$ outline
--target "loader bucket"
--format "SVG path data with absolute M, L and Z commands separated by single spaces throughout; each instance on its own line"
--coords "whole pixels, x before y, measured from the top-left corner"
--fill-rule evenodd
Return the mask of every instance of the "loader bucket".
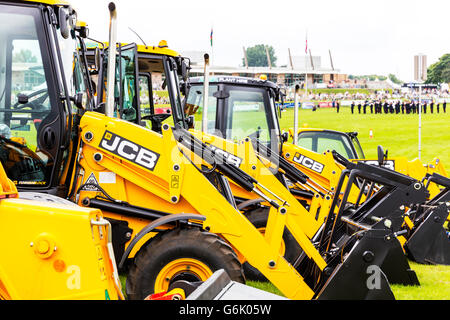
M 335 212 L 338 207 L 337 214 L 329 214 L 320 243 L 321 252 L 327 253 L 334 248 L 339 248 L 353 241 L 355 235 L 363 234 L 364 243 L 355 243 L 356 247 L 362 248 L 367 247 L 363 252 L 373 252 L 373 243 L 378 243 L 379 266 L 390 283 L 406 285 L 420 285 L 415 272 L 410 267 L 400 243 L 395 237 L 408 231 L 402 229 L 404 218 L 404 208 L 413 203 L 424 203 L 427 195 L 425 188 L 416 180 L 387 169 L 359 163 L 343 171 L 337 187 L 337 193 L 341 193 L 344 178 L 348 176 L 348 181 L 341 200 L 335 197 L 332 204 L 330 212 Z M 358 184 L 362 190 L 373 190 L 366 193 L 366 200 L 362 203 L 349 203 L 347 199 L 353 184 Z M 376 191 L 372 188 L 375 184 L 378 186 Z M 351 266 L 357 268 L 359 263 Z M 356 250 L 356 255 L 360 254 Z
M 436 207 L 431 207 L 424 212 L 424 220 L 414 229 L 412 234 L 404 246 L 408 255 L 413 261 L 424 264 L 437 264 L 450 265 L 450 239 L 448 234 L 443 225 L 449 214 L 448 210 L 447 203 L 442 203 Z
M 424 205 L 418 205 L 413 219 L 414 225 L 408 238 L 404 246 L 409 258 L 419 263 L 428 264 L 439 264 L 450 265 L 450 243 L 449 232 L 444 227 L 445 220 L 449 220 L 450 194 L 450 179 L 436 173 L 431 174 L 427 174 L 424 180 L 426 180 L 426 188 L 432 181 L 441 187 L 441 192 L 431 199 Z
M 392 247 L 401 250 L 399 242 L 394 235 L 387 230 L 377 229 L 379 230 L 369 230 L 360 234 L 351 249 L 333 271 L 317 294 L 316 298 L 320 300 L 356 300 L 370 300 L 374 299 L 379 300 L 391 300 L 396 298 L 391 290 L 388 279 L 382 268 L 387 262 L 391 253 Z M 340 259 L 342 252 L 334 257 Z

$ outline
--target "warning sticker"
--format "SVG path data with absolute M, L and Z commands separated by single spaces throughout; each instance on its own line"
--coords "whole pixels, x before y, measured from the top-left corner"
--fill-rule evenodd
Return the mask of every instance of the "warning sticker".
M 99 184 L 93 172 L 89 175 L 89 176 L 85 182 L 82 190 L 89 191 L 98 191 L 100 190 L 96 187 L 94 187 L 99 185 Z
M 171 188 L 179 188 L 179 176 L 177 175 L 172 175 L 171 178 Z

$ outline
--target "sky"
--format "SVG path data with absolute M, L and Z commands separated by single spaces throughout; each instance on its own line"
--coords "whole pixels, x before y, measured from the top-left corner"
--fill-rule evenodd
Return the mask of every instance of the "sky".
M 322 67 L 331 68 L 329 55 L 330 50 L 334 67 L 342 73 L 358 75 L 372 74 L 387 75 L 391 72 L 404 81 L 413 81 L 413 56 L 420 53 L 427 55 L 428 65 L 435 63 L 444 53 L 450 53 L 450 37 L 448 20 L 450 9 L 450 0 L 429 0 L 425 1 L 411 0 L 322 0 L 318 1 L 286 0 L 269 1 L 265 0 L 158 0 L 115 0 L 118 22 L 118 41 L 143 43 L 130 29 L 135 30 L 147 45 L 155 45 L 162 39 L 166 40 L 170 48 L 179 52 L 188 51 L 209 52 L 214 65 L 237 67 L 242 64 L 243 48 L 265 43 L 274 47 L 278 66 L 288 64 L 288 48 L 294 56 L 304 55 L 306 37 L 312 56 L 321 56 Z M 107 41 L 109 28 L 109 13 L 107 8 L 109 0 L 70 0 L 80 19 L 88 23 L 90 36 L 98 40 Z M 211 27 L 213 31 L 213 48 L 210 44 Z

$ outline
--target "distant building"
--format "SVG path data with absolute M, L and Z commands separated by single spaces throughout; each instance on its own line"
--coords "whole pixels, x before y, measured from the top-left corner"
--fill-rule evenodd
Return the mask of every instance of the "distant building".
M 267 75 L 267 79 L 282 86 L 290 87 L 296 84 L 303 84 L 305 80 L 305 74 L 307 74 L 308 88 L 320 87 L 325 88 L 333 83 L 338 83 L 348 81 L 347 75 L 341 73 L 339 69 L 321 67 L 321 56 L 312 56 L 312 65 L 310 56 L 292 56 L 288 66 L 276 67 L 250 67 L 240 66 L 236 67 L 211 65 L 209 69 L 212 75 L 226 75 L 250 77 L 258 77 L 261 75 Z M 203 52 L 195 51 L 180 52 L 182 56 L 190 58 L 191 62 L 190 76 L 203 76 L 204 68 Z
M 41 63 L 35 63 L 15 62 L 12 67 L 12 83 L 14 87 L 12 89 L 16 91 L 31 90 L 32 88 L 45 82 L 45 77 L 44 70 Z
M 292 65 L 296 68 L 302 68 L 304 69 L 305 67 L 309 70 L 321 69 L 321 57 L 319 56 L 292 56 Z
M 427 77 L 427 56 L 422 54 L 420 54 L 414 56 L 414 80 L 417 81 L 425 81 Z

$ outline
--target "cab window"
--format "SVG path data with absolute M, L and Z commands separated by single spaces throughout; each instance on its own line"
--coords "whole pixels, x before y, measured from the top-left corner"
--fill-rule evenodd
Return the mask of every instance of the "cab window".
M 186 101 L 184 108 L 185 113 L 187 116 L 194 115 L 194 128 L 198 130 L 202 130 L 203 104 L 203 95 L 204 89 L 203 85 L 195 85 L 190 88 Z M 208 96 L 207 119 L 207 126 L 206 133 L 214 133 L 216 128 L 217 99 L 214 96 L 218 89 L 218 85 L 209 85 L 208 90 Z
M 18 7 L 11 8 L 5 5 L 0 5 L 0 160 L 9 178 L 17 184 L 41 185 L 47 182 L 51 173 L 53 158 L 41 144 L 38 138 L 43 123 L 53 110 L 48 91 L 49 67 L 44 65 L 43 42 L 38 38 L 38 33 L 42 28 L 38 28 L 39 13 L 37 9 Z
M 358 138 L 355 136 L 354 136 L 350 139 L 352 139 L 352 143 L 356 150 L 358 157 L 356 158 L 361 159 L 365 159 L 365 156 L 360 143 L 359 142 Z
M 298 137 L 298 145 L 304 148 L 320 153 L 326 152 L 327 150 L 331 151 L 334 150 L 339 153 L 343 156 L 349 159 L 355 158 L 355 155 L 348 137 L 342 134 L 338 133 L 322 131 L 307 131 L 305 132 L 301 132 Z
M 258 138 L 260 142 L 267 144 L 270 143 L 270 133 L 268 125 L 268 115 L 265 110 L 264 95 L 264 90 L 254 90 L 248 89 L 244 90 L 234 89 L 229 89 L 228 106 L 228 110 L 226 130 L 227 139 L 238 141 L 243 139 L 248 136 L 252 138 Z
M 171 80 L 171 76 L 167 74 L 162 57 L 150 54 L 139 53 L 138 64 L 139 62 L 139 90 L 141 121 L 148 129 L 160 132 L 160 127 L 165 124 L 173 125 L 173 120 L 171 116 L 171 105 L 169 88 L 170 86 L 169 82 L 173 83 L 174 79 Z M 160 115 L 155 117 L 151 115 Z
M 146 75 L 142 74 L 140 75 L 139 76 L 139 87 L 140 97 L 139 95 L 140 103 L 140 107 L 141 117 L 143 117 L 152 114 L 153 106 L 153 101 L 152 97 L 150 84 L 151 80 L 151 75 Z
M 136 60 L 134 48 L 130 49 L 121 51 L 121 59 L 117 66 L 121 68 L 120 73 L 121 73 L 122 89 L 121 87 L 122 98 L 122 103 L 118 106 L 120 114 L 120 118 L 132 122 L 136 122 L 138 118 L 138 100 L 136 86 L 136 65 L 135 60 Z

